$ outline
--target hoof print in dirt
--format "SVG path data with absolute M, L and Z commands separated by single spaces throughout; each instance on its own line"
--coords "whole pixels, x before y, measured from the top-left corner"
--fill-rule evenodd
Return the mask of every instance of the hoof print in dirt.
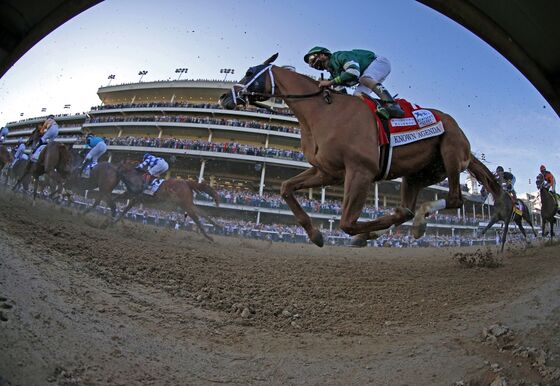
M 2 310 L 9 310 L 13 308 L 13 306 L 12 305 L 8 303 L 8 299 L 4 297 L 0 297 L 0 322 L 4 322 L 8 321 L 7 313 Z

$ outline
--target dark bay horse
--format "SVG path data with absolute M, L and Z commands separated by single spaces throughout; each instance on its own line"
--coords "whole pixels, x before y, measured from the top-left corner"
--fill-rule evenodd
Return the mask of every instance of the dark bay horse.
M 113 197 L 113 191 L 119 183 L 120 179 L 118 175 L 117 167 L 109 162 L 99 162 L 90 172 L 89 178 L 83 178 L 80 174 L 81 166 L 84 158 L 77 149 L 72 149 L 70 152 L 69 165 L 66 167 L 70 170 L 70 174 L 64 183 L 64 187 L 70 190 L 83 192 L 87 191 L 99 190 L 95 195 L 95 201 L 93 206 L 88 206 L 83 213 L 84 215 L 97 207 L 103 199 L 110 208 L 112 217 L 116 217 L 116 206 Z
M 71 171 L 69 166 L 71 156 L 69 147 L 63 144 L 52 141 L 49 142 L 41 153 L 37 162 L 29 162 L 23 176 L 20 177 L 12 189 L 15 191 L 26 177 L 30 174 L 34 179 L 34 191 L 33 198 L 35 201 L 38 185 L 38 178 L 43 174 L 47 175 L 54 184 L 51 184 L 51 198 L 58 194 L 59 196 L 63 189 L 63 180 L 69 176 Z M 31 144 L 34 148 L 41 136 L 41 129 L 42 125 L 39 125 L 32 133 L 25 145 Z
M 18 159 L 12 167 L 8 171 L 6 178 L 6 183 L 10 180 L 17 181 L 24 176 L 24 174 L 28 166 L 27 166 L 30 161 L 26 159 Z M 28 174 L 26 178 L 22 182 L 23 188 L 27 191 L 29 183 L 31 179 L 31 175 Z
M 539 192 L 541 203 L 541 217 L 542 237 L 546 237 L 547 233 L 545 231 L 547 222 L 550 226 L 550 231 L 549 233 L 551 241 L 555 235 L 554 232 L 554 227 L 556 220 L 555 216 L 558 212 L 558 205 L 557 201 L 552 192 L 545 188 L 544 185 L 545 180 L 542 173 L 537 176 L 536 181 L 536 185 L 539 190 Z
M 530 226 L 535 237 L 537 237 L 527 205 L 522 200 L 518 199 L 514 202 L 514 200 L 501 186 L 498 181 L 496 183 L 501 190 L 491 193 L 494 199 L 494 203 L 492 216 L 485 228 L 480 233 L 481 236 L 485 234 L 493 225 L 499 221 L 503 221 L 504 225 L 501 237 L 501 251 L 503 251 L 506 240 L 510 222 L 514 222 L 524 237 L 526 242 L 528 242 L 527 236 L 522 224 L 522 220 L 525 220 Z M 520 215 L 515 211 L 514 205 L 517 201 L 522 204 L 522 214 Z
M 13 158 L 11 153 L 5 145 L 0 145 L 0 172 L 4 167 L 5 165 L 9 164 L 12 160 Z
M 185 219 L 189 216 L 191 217 L 200 230 L 204 237 L 211 241 L 214 241 L 206 232 L 200 221 L 199 216 L 206 218 L 213 226 L 220 227 L 212 219 L 197 211 L 193 202 L 194 192 L 203 192 L 212 197 L 217 207 L 219 207 L 219 195 L 215 190 L 205 183 L 188 180 L 172 178 L 164 181 L 152 197 L 143 193 L 144 185 L 143 172 L 135 168 L 136 164 L 128 162 L 122 162 L 118 167 L 118 172 L 119 176 L 127 188 L 127 192 L 120 196 L 117 200 L 129 200 L 129 204 L 125 208 L 121 214 L 114 222 L 119 221 L 135 204 L 142 203 L 153 206 L 159 206 L 163 205 L 174 210 L 179 206 L 184 212 Z
M 428 215 L 438 210 L 462 207 L 463 201 L 460 186 L 460 172 L 468 168 L 476 158 L 471 154 L 469 141 L 454 119 L 450 115 L 434 109 L 429 109 L 440 116 L 446 131 L 441 135 L 402 146 L 394 147 L 392 161 L 386 179 L 402 177 L 401 192 L 401 206 L 392 214 L 383 216 L 372 221 L 362 222 L 357 221 L 365 204 L 372 181 L 380 180 L 380 161 L 377 124 L 372 112 L 360 98 L 348 95 L 337 94 L 320 89 L 316 80 L 293 71 L 272 65 L 279 54 L 275 54 L 261 65 L 249 68 L 244 77 L 231 91 L 220 97 L 220 105 L 229 110 L 245 103 L 257 104 L 272 97 L 282 98 L 297 118 L 301 129 L 301 146 L 307 160 L 313 167 L 282 183 L 281 194 L 312 242 L 319 246 L 323 245 L 323 235 L 313 224 L 294 196 L 294 191 L 329 185 L 345 185 L 340 228 L 350 235 L 357 235 L 363 246 L 366 239 L 378 237 L 374 232 L 414 219 L 412 232 L 417 239 L 425 233 Z M 446 179 L 450 182 L 447 198 L 424 203 L 416 210 L 417 196 L 421 189 Z M 492 174 L 487 170 L 477 170 L 480 179 L 484 173 Z

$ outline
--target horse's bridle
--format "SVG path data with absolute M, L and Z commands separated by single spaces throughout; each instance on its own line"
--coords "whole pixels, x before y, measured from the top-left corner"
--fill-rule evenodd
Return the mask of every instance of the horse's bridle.
M 243 101 L 241 102 L 245 104 L 247 103 L 246 97 L 259 97 L 268 99 L 274 97 L 285 99 L 301 99 L 313 97 L 323 94 L 327 104 L 331 102 L 330 94 L 328 90 L 320 88 L 315 92 L 304 94 L 275 94 L 276 87 L 274 77 L 272 70 L 272 63 L 262 69 L 246 83 L 244 84 L 239 83 L 234 85 L 231 90 L 233 102 L 237 105 L 237 100 Z M 266 73 L 268 72 L 271 83 L 271 93 L 266 93 L 255 91 L 249 91 L 249 87 L 260 77 Z M 235 86 L 240 88 L 236 91 Z

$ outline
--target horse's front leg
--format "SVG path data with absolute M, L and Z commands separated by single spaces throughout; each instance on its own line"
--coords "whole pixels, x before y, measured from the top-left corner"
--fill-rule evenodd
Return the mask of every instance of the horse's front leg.
M 281 186 L 281 195 L 292 211 L 298 222 L 305 230 L 308 236 L 313 243 L 320 247 L 324 245 L 323 237 L 320 231 L 314 227 L 310 218 L 300 205 L 294 196 L 294 192 L 301 189 L 310 188 L 327 185 L 331 185 L 340 180 L 333 176 L 324 173 L 316 167 L 313 167 L 283 182 Z
M 119 215 L 113 220 L 112 224 L 115 224 L 120 221 L 137 202 L 140 201 L 140 196 L 137 195 L 133 196 L 128 193 L 128 192 L 122 193 L 124 194 L 119 195 L 115 201 L 119 201 L 120 199 L 124 199 L 125 195 L 129 200 L 129 201 L 128 205 L 124 208 L 120 215 Z

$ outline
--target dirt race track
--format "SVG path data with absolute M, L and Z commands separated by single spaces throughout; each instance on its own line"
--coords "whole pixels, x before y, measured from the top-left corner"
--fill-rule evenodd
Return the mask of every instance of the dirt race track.
M 27 198 L 2 191 L 0 199 L 0 385 L 157 385 L 214 384 L 453 385 L 461 381 L 466 385 L 560 385 L 560 247 L 556 245 L 509 248 L 502 258 L 490 253 L 494 249 L 396 249 L 378 248 L 357 249 L 269 243 L 235 238 L 219 238 L 211 245 L 199 235 L 125 222 L 115 227 L 103 228 L 104 219 L 96 214 L 80 220 L 72 211 L 40 201 L 34 209 Z M 464 258 L 483 258 L 504 263 L 498 268 L 468 267 L 458 262 L 459 251 Z

